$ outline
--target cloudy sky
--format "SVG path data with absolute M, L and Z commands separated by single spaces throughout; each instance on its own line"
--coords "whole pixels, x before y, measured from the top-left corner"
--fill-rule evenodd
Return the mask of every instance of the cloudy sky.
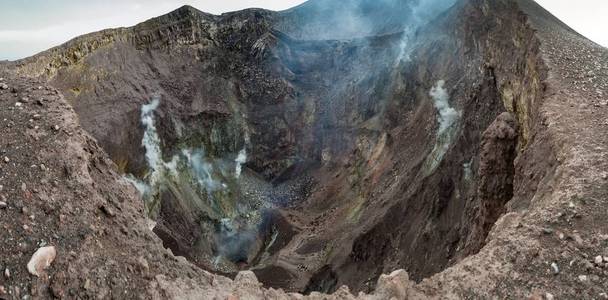
M 13 60 L 29 56 L 62 43 L 72 38 L 82 34 L 112 27 L 131 26 L 148 19 L 168 12 L 187 3 L 203 11 L 217 14 L 252 7 L 261 7 L 274 10 L 283 10 L 303 2 L 303 0 L 220 0 L 114 0 L 94 1 L 72 0 L 0 0 L 0 60 L 8 59 Z M 571 0 L 536 0 L 542 5 L 576 30 L 604 46 L 608 46 L 608 0 L 579 0 L 575 2 Z

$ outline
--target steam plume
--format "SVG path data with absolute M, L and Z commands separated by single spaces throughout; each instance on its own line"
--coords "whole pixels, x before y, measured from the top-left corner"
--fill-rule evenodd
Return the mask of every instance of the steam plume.
M 242 165 L 246 162 L 247 158 L 247 156 L 246 149 L 242 149 L 238 154 L 237 158 L 235 160 L 236 166 L 235 170 L 235 174 L 236 178 L 239 178 L 242 171 Z
M 454 125 L 460 116 L 460 113 L 453 108 L 449 106 L 449 96 L 447 91 L 444 87 L 446 81 L 439 80 L 429 93 L 433 100 L 434 100 L 434 104 L 438 112 L 438 121 L 440 125 L 438 135 L 443 135 L 446 131 L 448 129 Z
M 428 175 L 434 172 L 439 165 L 452 143 L 458 128 L 458 121 L 461 117 L 461 113 L 457 111 L 449 105 L 449 95 L 447 91 L 444 87 L 446 81 L 440 80 L 431 89 L 429 93 L 432 99 L 438 114 L 437 119 L 439 126 L 434 147 L 432 151 L 425 162 L 424 169 L 425 174 Z
M 160 140 L 155 126 L 154 117 L 154 113 L 160 103 L 160 99 L 156 98 L 150 103 L 142 106 L 141 113 L 141 123 L 145 128 L 142 143 L 146 151 L 146 160 L 149 167 L 153 170 L 153 174 L 159 171 L 162 165 L 162 155 L 160 147 Z

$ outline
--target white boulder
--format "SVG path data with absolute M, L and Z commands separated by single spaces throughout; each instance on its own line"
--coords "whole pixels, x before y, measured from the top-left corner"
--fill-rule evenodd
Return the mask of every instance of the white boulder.
M 33 255 L 29 262 L 28 261 L 27 267 L 28 271 L 33 275 L 38 276 L 42 273 L 42 271 L 49 267 L 54 260 L 56 256 L 56 250 L 54 246 L 48 246 L 46 247 L 42 247 L 37 250 Z

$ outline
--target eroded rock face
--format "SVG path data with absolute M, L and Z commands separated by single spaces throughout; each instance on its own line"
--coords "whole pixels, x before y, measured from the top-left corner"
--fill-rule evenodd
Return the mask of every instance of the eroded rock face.
M 518 130 L 515 117 L 509 113 L 501 113 L 497 118 L 483 134 L 481 146 L 479 173 L 480 179 L 478 190 L 478 194 L 481 206 L 478 219 L 484 232 L 488 233 L 490 228 L 504 211 L 504 205 L 513 197 L 514 162 L 516 154 L 516 150 L 518 134 Z

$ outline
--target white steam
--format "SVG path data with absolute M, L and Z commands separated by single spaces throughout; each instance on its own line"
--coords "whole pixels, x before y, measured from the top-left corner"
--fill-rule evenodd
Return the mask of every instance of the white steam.
M 201 150 L 191 150 L 187 149 L 182 151 L 182 153 L 186 159 L 189 168 L 196 179 L 200 187 L 204 189 L 209 193 L 223 189 L 227 186 L 218 180 L 214 179 L 213 174 L 213 166 L 210 162 L 205 159 L 204 152 Z
M 239 178 L 242 171 L 242 166 L 247 160 L 247 155 L 246 150 L 244 147 L 238 154 L 236 159 L 235 160 L 236 165 L 235 170 L 235 174 L 236 178 Z
M 144 132 L 142 140 L 142 145 L 145 149 L 145 154 L 146 162 L 151 172 L 147 174 L 143 180 L 138 179 L 132 175 L 125 176 L 126 180 L 135 186 L 140 193 L 150 205 L 153 201 L 156 194 L 159 190 L 163 180 L 170 178 L 178 179 L 180 172 L 184 169 L 191 174 L 198 184 L 200 188 L 210 193 L 223 189 L 227 186 L 213 177 L 214 168 L 212 163 L 207 160 L 203 150 L 182 150 L 181 155 L 177 155 L 173 156 L 172 160 L 167 162 L 163 161 L 163 157 L 160 137 L 155 126 L 155 118 L 154 114 L 160 103 L 159 98 L 154 98 L 151 102 L 142 106 L 141 110 L 140 121 L 144 128 Z
M 438 121 L 440 125 L 438 135 L 442 135 L 451 127 L 457 122 L 460 117 L 460 113 L 453 108 L 449 104 L 449 96 L 447 90 L 444 88 L 445 82 L 444 80 L 439 80 L 429 93 L 433 100 L 435 106 L 438 111 Z
M 401 42 L 398 47 L 398 54 L 396 63 L 407 62 L 411 59 L 410 55 L 414 48 L 412 43 L 415 41 L 415 35 L 417 30 L 433 20 L 442 13 L 446 11 L 456 3 L 456 0 L 421 0 L 411 5 L 411 15 L 409 19 L 409 24 L 403 28 L 403 36 Z M 387 0 L 382 0 L 378 2 L 381 6 L 383 1 Z M 392 5 L 389 2 L 388 5 Z
M 436 136 L 435 146 L 425 162 L 424 172 L 428 175 L 434 172 L 449 149 L 457 132 L 458 126 L 458 122 L 462 114 L 449 105 L 449 96 L 448 92 L 444 87 L 446 81 L 440 80 L 432 88 L 429 93 L 433 101 L 433 103 L 438 113 L 437 119 L 439 126 Z
M 217 246 L 217 255 L 214 260 L 215 267 L 217 267 L 222 258 L 227 258 L 231 261 L 235 262 L 248 260 L 249 251 L 255 241 L 257 234 L 256 226 L 251 226 L 248 224 L 238 222 L 229 218 L 224 218 L 220 220 L 220 227 L 215 237 Z
M 144 134 L 142 140 L 142 145 L 145 149 L 145 156 L 148 167 L 153 171 L 147 175 L 147 181 L 141 180 L 130 174 L 124 175 L 125 180 L 134 186 L 146 201 L 151 197 L 152 189 L 158 179 L 163 164 L 162 161 L 162 155 L 160 147 L 160 140 L 155 125 L 154 112 L 158 107 L 161 101 L 157 98 L 154 98 L 150 103 L 142 106 L 141 110 L 140 121 L 144 128 Z
M 473 160 L 471 159 L 470 161 L 463 164 L 464 176 L 465 180 L 471 180 L 473 176 L 472 168 Z
M 179 197 L 178 201 L 195 201 L 195 206 L 208 212 L 210 218 L 220 218 L 220 226 L 214 234 L 214 241 L 217 246 L 217 255 L 214 260 L 214 264 L 218 264 L 225 258 L 234 262 L 247 261 L 249 250 L 255 242 L 258 232 L 258 222 L 262 221 L 254 217 L 258 212 L 248 207 L 246 212 L 240 211 L 242 207 L 232 203 L 232 197 L 233 188 L 239 187 L 237 180 L 241 177 L 243 165 L 247 160 L 247 153 L 245 147 L 235 156 L 229 158 L 215 158 L 207 154 L 204 148 L 190 148 L 182 149 L 174 155 L 170 161 L 164 161 L 161 144 L 162 140 L 156 128 L 155 112 L 161 103 L 158 98 L 154 98 L 151 102 L 141 107 L 140 121 L 144 130 L 143 138 L 141 143 L 145 150 L 145 157 L 149 172 L 141 180 L 130 174 L 124 176 L 124 180 L 132 184 L 140 192 L 145 203 L 146 211 L 149 217 L 155 218 L 160 208 L 160 196 L 162 191 L 168 191 Z M 245 131 L 245 146 L 249 143 L 249 135 Z M 204 193 L 208 197 L 197 197 Z M 206 199 L 210 203 L 200 203 Z M 246 213 L 246 215 L 234 216 L 238 214 Z M 187 188 L 182 187 L 187 184 Z
M 154 113 L 160 104 L 159 98 L 155 97 L 149 104 L 142 105 L 140 117 L 140 121 L 144 128 L 144 132 L 142 140 L 142 145 L 145 150 L 145 154 L 146 162 L 151 172 L 147 174 L 143 180 L 137 178 L 131 174 L 127 174 L 124 179 L 135 187 L 142 196 L 145 202 L 147 209 L 158 190 L 159 181 L 165 168 L 165 165 L 162 159 L 162 153 L 160 145 L 160 139 L 155 126 L 155 120 Z
M 157 212 L 160 196 L 160 192 L 166 188 L 173 189 L 181 184 L 188 184 L 198 193 L 205 194 L 213 207 L 220 208 L 224 206 L 224 197 L 219 197 L 229 190 L 229 185 L 233 179 L 239 179 L 242 174 L 242 166 L 247 160 L 247 154 L 244 147 L 235 158 L 228 159 L 224 158 L 213 158 L 208 156 L 204 148 L 183 148 L 168 161 L 164 160 L 161 144 L 162 140 L 156 126 L 155 112 L 161 104 L 159 98 L 154 98 L 151 102 L 141 107 L 140 121 L 144 128 L 144 132 L 141 145 L 145 148 L 145 158 L 149 171 L 141 180 L 130 174 L 125 176 L 125 180 L 134 185 L 143 197 L 150 216 Z M 246 144 L 249 139 L 246 133 Z
M 151 103 L 142 106 L 141 113 L 141 123 L 145 128 L 142 143 L 146 151 L 145 157 L 148 165 L 152 171 L 151 180 L 153 181 L 161 169 L 163 164 L 162 159 L 162 154 L 160 146 L 160 138 L 156 130 L 154 114 L 160 103 L 159 99 L 155 98 Z
M 124 178 L 127 182 L 132 184 L 138 191 L 141 196 L 146 195 L 150 192 L 150 188 L 148 184 L 136 178 L 133 175 L 129 174 L 125 176 L 124 177 Z

